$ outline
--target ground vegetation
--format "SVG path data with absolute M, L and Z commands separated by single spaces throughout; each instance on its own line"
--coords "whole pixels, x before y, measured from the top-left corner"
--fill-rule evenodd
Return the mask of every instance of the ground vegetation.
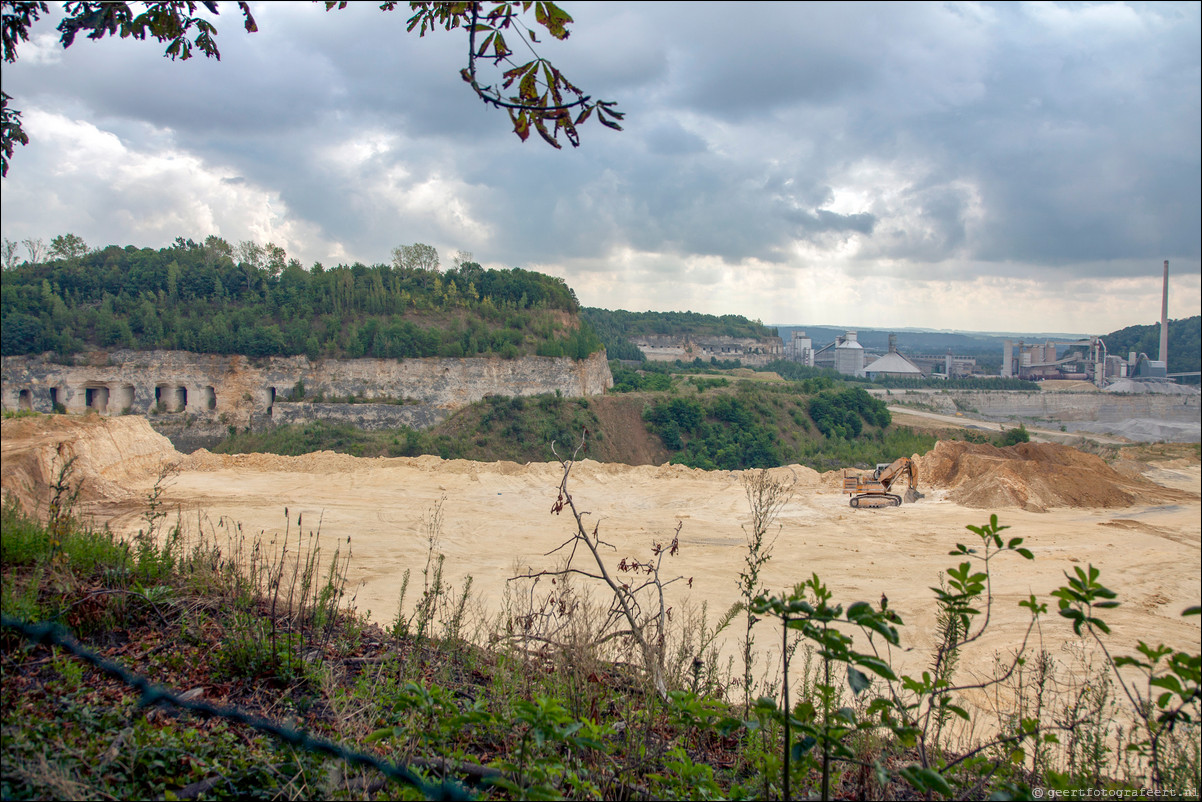
M 664 582 L 685 581 L 678 540 L 649 544 L 650 558 L 622 559 L 605 552 L 603 529 L 571 499 L 575 454 L 561 459 L 562 480 L 550 512 L 571 514 L 575 533 L 564 546 L 589 550 L 587 561 L 516 575 L 501 614 L 487 621 L 471 619 L 471 579 L 454 588 L 442 577 L 441 500 L 420 521 L 428 557 L 401 578 L 396 613 L 389 627 L 374 626 L 356 612 L 346 582 L 353 536 L 321 539 L 318 523 L 285 511 L 279 531 L 253 535 L 230 523 L 190 539 L 164 515 L 155 490 L 147 499 L 143 528 L 127 541 L 81 523 L 74 514 L 71 462 L 60 464 L 43 517 L 4 506 L 0 541 L 3 761 L 0 783 L 5 798 L 457 798 L 1028 798 L 1034 790 L 1152 791 L 1160 798 L 1197 797 L 1201 656 L 1192 648 L 1140 641 L 1134 655 L 1110 650 L 1107 616 L 1123 599 L 1092 565 L 1073 564 L 1050 596 L 1020 599 L 1029 623 L 990 676 L 964 676 L 958 660 L 990 626 L 995 577 L 1036 558 L 1029 544 L 994 517 L 947 542 L 954 564 L 931 582 L 939 625 L 922 671 L 902 671 L 894 657 L 906 642 L 905 611 L 881 601 L 843 600 L 816 574 L 781 592 L 764 590 L 747 574 L 742 605 L 719 617 L 671 615 L 661 602 Z M 713 660 L 715 641 L 740 613 L 760 637 L 780 639 L 780 668 L 740 695 L 745 680 Z M 774 512 L 789 490 L 759 475 L 748 477 L 748 568 L 770 558 Z M 1101 647 L 1102 663 L 1082 667 L 1039 648 L 1035 632 L 1062 627 Z M 970 701 L 982 693 L 1008 702 L 987 714 Z M 625 626 L 609 638 L 614 613 Z

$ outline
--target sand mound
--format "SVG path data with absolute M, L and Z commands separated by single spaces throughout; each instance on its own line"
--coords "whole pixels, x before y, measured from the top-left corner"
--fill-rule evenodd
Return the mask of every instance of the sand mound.
M 0 426 L 0 452 L 2 459 L 0 486 L 5 497 L 13 497 L 27 512 L 44 511 L 48 500 L 48 487 L 56 478 L 65 461 L 75 457 L 71 483 L 80 485 L 80 499 L 85 502 L 119 501 L 131 497 L 130 485 L 154 478 L 166 467 L 178 463 L 181 457 L 167 438 L 154 431 L 145 418 L 134 416 L 103 418 L 96 416 L 72 417 L 55 415 L 4 420 Z
M 212 472 L 224 470 L 277 471 L 297 473 L 321 473 L 350 472 L 363 469 L 376 462 L 378 458 L 361 458 L 330 451 L 319 451 L 297 456 L 284 456 L 266 453 L 234 454 L 214 454 L 204 449 L 200 449 L 190 455 L 182 456 L 179 463 L 180 470 L 203 472 Z
M 932 451 L 919 458 L 918 473 L 921 485 L 935 489 L 949 489 L 948 499 L 964 506 L 978 508 L 1019 507 L 1028 511 L 1045 512 L 1052 507 L 1093 508 L 1112 508 L 1166 501 L 1183 501 L 1188 495 L 1115 471 L 1099 457 L 1063 445 L 1027 443 L 1005 448 L 957 441 L 940 441 Z

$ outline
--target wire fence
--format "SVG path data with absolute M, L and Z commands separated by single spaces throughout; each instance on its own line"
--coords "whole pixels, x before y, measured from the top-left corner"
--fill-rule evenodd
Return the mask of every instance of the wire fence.
M 61 626 L 51 623 L 30 624 L 5 615 L 0 615 L 0 626 L 18 633 L 31 643 L 58 646 L 141 693 L 140 705 L 144 707 L 154 705 L 172 706 L 205 716 L 216 717 L 248 726 L 271 735 L 299 749 L 338 758 L 350 764 L 374 769 L 390 779 L 415 788 L 429 800 L 470 800 L 475 798 L 459 783 L 444 779 L 438 782 L 430 782 L 406 766 L 389 762 L 372 755 L 348 749 L 336 743 L 246 712 L 236 707 L 215 705 L 202 701 L 185 699 L 168 688 L 163 687 L 88 649 L 68 634 Z

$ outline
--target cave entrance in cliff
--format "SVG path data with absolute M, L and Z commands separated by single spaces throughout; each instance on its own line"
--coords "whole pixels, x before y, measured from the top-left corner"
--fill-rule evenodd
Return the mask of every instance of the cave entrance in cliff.
M 216 401 L 215 388 L 211 386 L 206 386 L 201 390 L 202 402 L 202 407 L 210 412 L 216 408 Z
M 31 391 L 27 389 L 19 390 L 18 399 L 18 408 L 21 410 L 32 410 L 32 396 Z
M 57 412 L 56 407 L 60 406 L 58 388 L 52 386 L 49 390 L 49 395 L 52 411 Z
M 155 404 L 158 411 L 163 412 L 173 412 L 182 411 L 186 404 L 186 388 L 161 384 L 155 386 Z
M 107 412 L 109 397 L 109 389 L 105 386 L 94 386 L 92 387 L 85 387 L 85 404 L 86 408 L 102 413 Z

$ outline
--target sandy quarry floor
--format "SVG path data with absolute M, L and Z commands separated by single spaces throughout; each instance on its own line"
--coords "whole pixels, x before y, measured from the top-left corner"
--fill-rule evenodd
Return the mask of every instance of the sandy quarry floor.
M 837 477 L 800 468 L 776 470 L 798 478 L 797 492 L 780 517 L 780 533 L 763 577 L 768 588 L 783 589 L 817 572 L 841 601 L 878 600 L 883 592 L 906 621 L 905 644 L 917 649 L 901 659 L 912 668 L 925 663 L 933 622 L 932 586 L 954 559 L 947 554 L 956 542 L 971 542 L 964 525 L 985 523 L 991 510 L 1036 553 L 1034 563 L 1009 555 L 995 562 L 996 607 L 989 635 L 962 664 L 968 671 L 987 673 L 995 656 L 1018 644 L 1027 619 L 1016 603 L 1032 592 L 1044 598 L 1064 581 L 1063 572 L 1091 563 L 1101 569 L 1103 583 L 1120 592 L 1121 607 L 1107 613 L 1117 654 L 1130 652 L 1139 638 L 1197 650 L 1201 639 L 1198 619 L 1181 620 L 1180 611 L 1202 598 L 1202 472 L 1196 459 L 1178 459 L 1151 466 L 1145 475 L 1159 484 L 1135 485 L 1136 504 L 1116 507 L 1050 507 L 1046 513 L 1023 509 L 998 496 L 994 509 L 966 506 L 962 498 L 975 486 L 942 474 L 919 503 L 882 511 L 852 510 L 837 489 Z M 130 434 L 105 433 L 108 450 L 124 438 L 138 470 L 101 469 L 107 494 L 93 510 L 120 532 L 137 530 L 142 499 L 155 481 L 149 465 L 157 449 L 180 464 L 165 497 L 190 527 L 225 534 L 218 522 L 240 522 L 244 532 L 282 533 L 287 507 L 294 533 L 298 515 L 305 531 L 318 528 L 329 546 L 350 536 L 353 549 L 350 577 L 357 590 L 357 606 L 385 624 L 396 612 L 400 577 L 408 567 L 419 581 L 428 546 L 422 520 L 440 499 L 445 499 L 439 551 L 446 555 L 446 575 L 458 586 L 468 574 L 485 613 L 500 611 L 507 581 L 523 565 L 552 568 L 556 558 L 546 555 L 570 535 L 571 518 L 550 514 L 562 470 L 556 465 L 444 461 L 436 458 L 362 459 L 326 453 L 293 458 L 264 455 L 220 456 L 200 452 L 187 458 L 150 444 L 137 419 L 117 420 Z M 624 557 L 646 558 L 653 541 L 666 542 L 680 521 L 681 549 L 665 570 L 693 579 L 691 590 L 678 583 L 672 602 L 677 610 L 706 601 L 713 617 L 738 599 L 735 582 L 746 550 L 742 526 L 750 517 L 740 475 L 675 467 L 633 467 L 583 462 L 574 468 L 570 485 L 579 507 L 592 511 L 604 538 L 615 546 L 611 566 Z M 5 488 L 13 485 L 21 443 L 51 443 L 63 433 L 15 427 L 4 421 Z M 1072 640 L 1070 626 L 1052 612 L 1041 627 L 1042 645 L 1055 652 Z M 1094 480 L 1075 466 L 1050 481 L 1088 486 Z M 129 493 L 117 499 L 111 486 L 123 486 Z M 725 653 L 733 653 L 733 631 Z

